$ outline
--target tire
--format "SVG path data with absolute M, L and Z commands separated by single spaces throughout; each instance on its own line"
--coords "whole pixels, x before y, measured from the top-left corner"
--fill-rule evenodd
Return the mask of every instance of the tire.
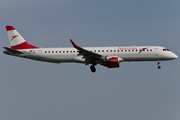
M 90 66 L 91 72 L 95 73 L 93 72 L 96 72 L 96 69 L 94 65 L 92 65 Z
M 158 66 L 158 69 L 161 69 L 161 66 Z

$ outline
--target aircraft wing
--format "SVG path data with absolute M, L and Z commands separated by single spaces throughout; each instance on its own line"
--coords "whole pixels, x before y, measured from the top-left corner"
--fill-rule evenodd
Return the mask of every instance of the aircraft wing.
M 85 58 L 85 60 L 87 63 L 91 61 L 95 61 L 99 60 L 103 58 L 103 56 L 94 52 L 90 51 L 78 46 L 70 39 L 71 42 L 74 48 L 77 48 L 75 49 L 79 50 L 79 54 L 77 55 L 83 55 L 83 58 Z

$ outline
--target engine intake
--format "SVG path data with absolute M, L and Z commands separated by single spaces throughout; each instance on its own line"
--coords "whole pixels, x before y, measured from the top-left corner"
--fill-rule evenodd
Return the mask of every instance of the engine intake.
M 106 66 L 109 68 L 116 68 L 120 66 L 119 62 L 122 61 L 123 61 L 123 59 L 116 56 L 109 56 L 111 57 L 107 57 L 105 63 L 106 61 Z

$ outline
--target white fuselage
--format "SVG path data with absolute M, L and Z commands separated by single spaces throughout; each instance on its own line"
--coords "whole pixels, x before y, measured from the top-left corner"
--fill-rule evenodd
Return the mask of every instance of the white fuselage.
M 163 47 L 157 46 L 124 46 L 122 47 L 84 47 L 85 50 L 91 51 L 95 53 L 100 54 L 103 56 L 117 56 L 123 59 L 123 61 L 129 61 L 127 62 L 134 61 L 160 61 L 176 59 L 177 57 L 177 55 Z M 70 48 L 48 48 L 28 49 L 24 49 L 19 51 L 26 51 L 26 53 L 18 57 L 23 57 L 36 60 L 48 62 L 59 63 L 66 62 L 70 62 L 85 63 L 85 60 L 82 55 L 77 55 L 79 54 L 78 50 L 72 47 Z M 143 49 L 141 48 L 146 48 L 145 50 L 141 51 Z

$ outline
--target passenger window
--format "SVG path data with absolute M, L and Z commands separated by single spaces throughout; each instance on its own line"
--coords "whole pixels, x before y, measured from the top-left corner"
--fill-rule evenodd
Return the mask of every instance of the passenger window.
M 50 54 L 50 51 L 49 52 Z
M 96 52 L 96 50 L 93 51 Z
M 100 52 L 100 50 L 97 51 Z
M 123 52 L 123 50 L 120 51 Z
M 116 52 L 116 50 L 113 51 Z
M 107 51 L 108 53 L 108 50 Z
M 54 51 L 51 52 L 54 53 Z
M 65 53 L 65 51 L 62 52 Z
M 46 51 L 45 52 L 46 54 Z
M 112 50 L 109 51 L 112 52 Z
M 130 53 L 130 50 L 129 51 Z
M 101 51 L 104 52 L 104 50 Z

